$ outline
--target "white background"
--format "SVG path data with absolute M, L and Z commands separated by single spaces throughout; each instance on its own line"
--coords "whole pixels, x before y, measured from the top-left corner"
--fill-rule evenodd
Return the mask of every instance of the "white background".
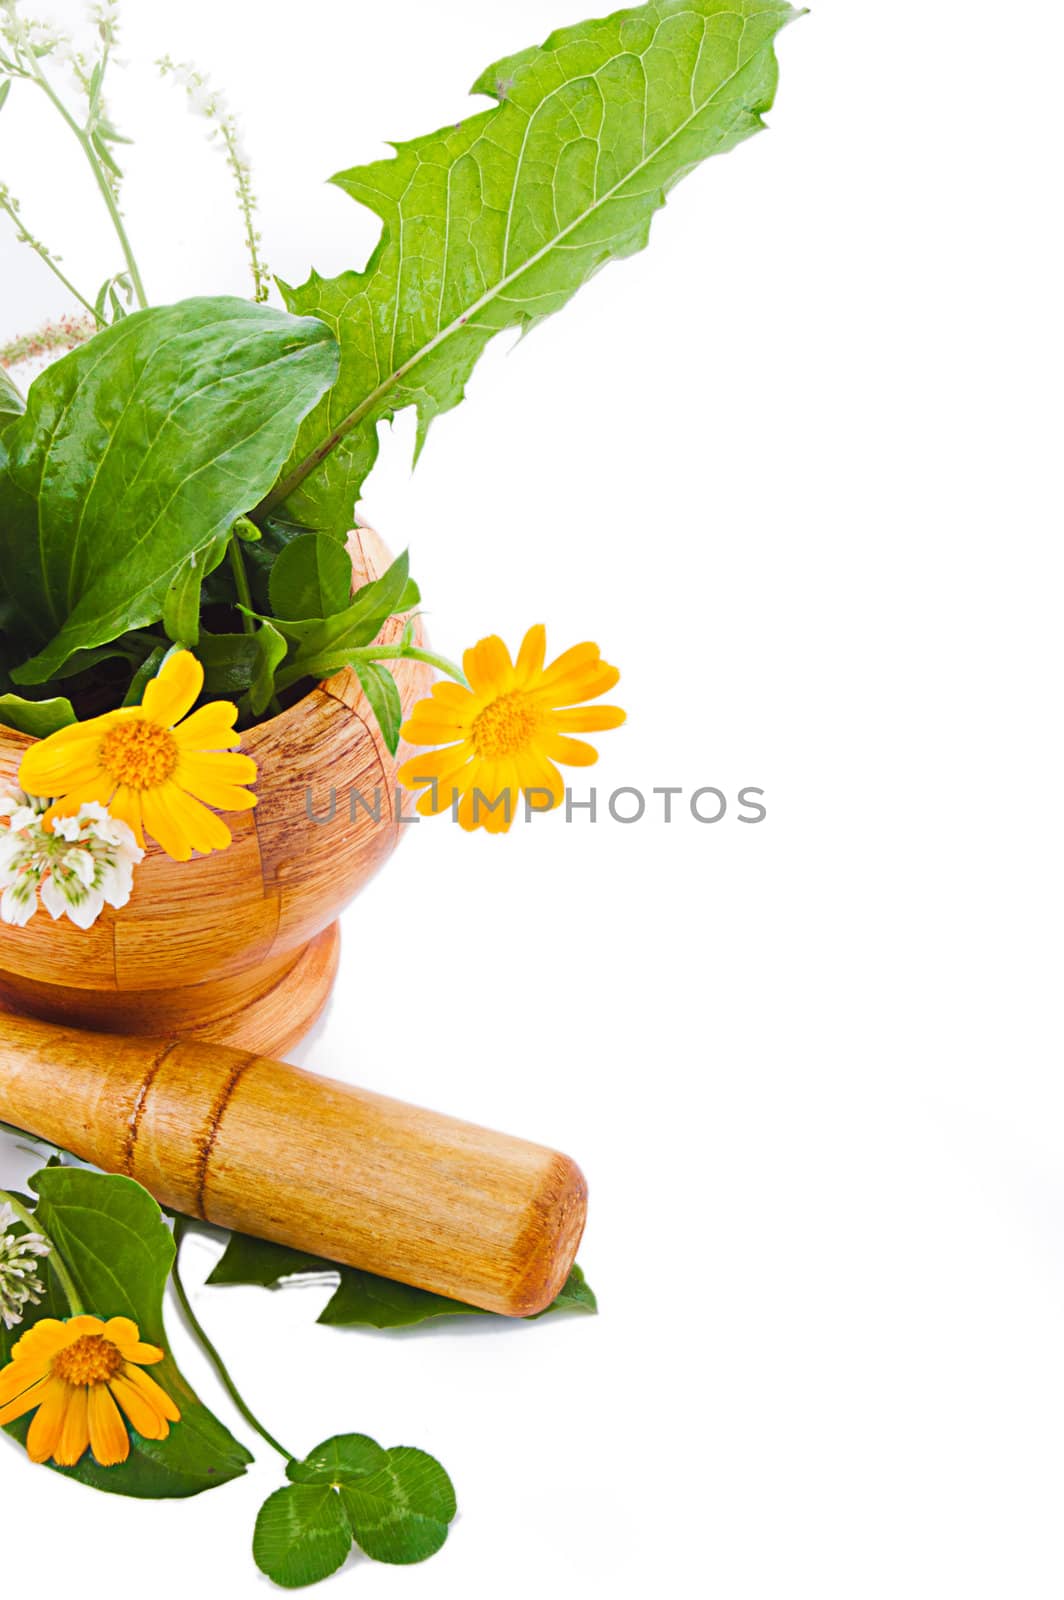
M 213 1248 L 190 1247 L 197 1306 L 270 1428 L 298 1449 L 345 1429 L 432 1449 L 454 1475 L 462 1512 L 444 1552 L 425 1568 L 345 1570 L 331 1592 L 383 1596 L 701 1594 L 732 1600 L 1060 1596 L 1064 1578 L 1064 1081 L 1060 1068 L 1060 582 L 1048 476 L 1059 437 L 1059 76 L 1064 27 L 1056 4 L 825 1 L 781 38 L 782 82 L 769 131 L 674 190 L 644 255 L 608 270 L 514 352 L 499 338 L 410 477 L 411 417 L 387 438 L 363 508 L 396 549 L 408 543 L 442 650 L 546 620 L 555 648 L 592 636 L 621 668 L 628 727 L 602 737 L 598 785 L 764 787 L 763 825 L 545 820 L 501 840 L 423 824 L 346 915 L 344 964 L 333 1010 L 300 1056 L 323 1071 L 567 1148 L 587 1170 L 593 1205 L 581 1257 L 601 1301 L 601 1316 L 389 1336 L 314 1327 L 326 1290 L 198 1290 Z M 245 288 L 239 235 L 222 162 L 146 63 L 165 49 L 208 68 L 240 108 L 256 166 L 269 264 L 288 281 L 363 264 L 377 224 L 323 178 L 467 111 L 466 86 L 486 63 L 578 17 L 557 0 L 362 3 L 186 0 L 132 8 L 116 111 L 142 141 L 128 158 L 127 208 L 153 299 Z M 267 1593 L 248 1550 L 256 1506 L 282 1479 L 265 1449 L 248 1479 L 192 1502 L 133 1506 L 31 1469 L 10 1442 L 0 1448 L 4 1590 L 121 1597 Z M 90 182 L 20 94 L 0 118 L 0 170 L 79 277 L 97 283 L 114 261 Z M 41 265 L 0 229 L 1 333 L 64 309 Z M 228 1403 L 173 1319 L 178 1356 L 227 1421 Z

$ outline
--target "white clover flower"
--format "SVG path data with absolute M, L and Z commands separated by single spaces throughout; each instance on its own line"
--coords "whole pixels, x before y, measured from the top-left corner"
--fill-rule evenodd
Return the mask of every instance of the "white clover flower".
M 48 1255 L 50 1246 L 40 1234 L 29 1231 L 17 1237 L 8 1231 L 17 1220 L 10 1204 L 4 1203 L 0 1208 L 0 1320 L 8 1330 L 22 1322 L 26 1305 L 39 1304 L 45 1287 L 38 1274 L 38 1258 Z
M 54 920 L 66 915 L 77 927 L 87 928 L 95 922 L 106 903 L 118 909 L 127 903 L 132 891 L 133 869 L 144 857 L 129 826 L 111 816 L 97 801 L 82 805 L 76 815 L 55 820 L 52 833 L 45 830 L 42 818 L 49 801 L 28 797 L 19 791 L 0 795 L 0 920 L 23 927 L 38 910 L 38 897 Z

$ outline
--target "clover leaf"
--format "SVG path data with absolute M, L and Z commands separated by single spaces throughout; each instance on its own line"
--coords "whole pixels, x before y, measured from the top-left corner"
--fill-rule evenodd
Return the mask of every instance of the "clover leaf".
M 301 1587 L 327 1577 L 344 1563 L 354 1543 L 371 1559 L 392 1564 L 413 1564 L 429 1558 L 443 1546 L 457 1508 L 453 1484 L 441 1464 L 424 1451 L 403 1446 L 386 1449 L 364 1434 L 344 1434 L 328 1439 L 302 1460 L 288 1463 L 289 1486 L 274 1493 L 263 1505 L 257 1520 L 253 1544 L 254 1558 L 262 1571 L 282 1587 Z

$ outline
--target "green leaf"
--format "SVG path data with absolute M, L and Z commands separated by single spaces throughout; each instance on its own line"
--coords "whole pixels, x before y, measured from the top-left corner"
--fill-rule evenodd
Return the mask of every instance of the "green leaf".
M 254 634 L 240 633 L 212 634 L 202 630 L 196 653 L 204 668 L 205 676 L 204 695 L 207 699 L 234 698 L 249 690 L 260 660 L 260 648 Z
M 149 644 L 152 635 L 132 633 L 122 637 L 110 644 L 75 653 L 54 676 L 54 681 L 62 681 L 93 669 L 111 660 L 123 659 L 134 668 L 141 665 L 154 648 L 154 644 Z
M 234 1232 L 230 1235 L 225 1251 L 206 1281 L 214 1285 L 253 1285 L 276 1289 L 288 1278 L 305 1278 L 339 1274 L 339 1286 L 317 1320 L 321 1323 L 334 1326 L 362 1326 L 394 1330 L 446 1316 L 494 1316 L 480 1308 L 358 1269 L 348 1267 L 260 1239 Z M 598 1304 L 581 1268 L 575 1264 L 565 1285 L 552 1305 L 527 1321 L 568 1309 L 595 1313 Z
M 288 523 L 274 518 L 264 518 L 261 524 L 261 539 L 256 542 L 242 545 L 241 552 L 251 591 L 256 614 L 263 615 L 270 614 L 269 579 L 273 566 L 282 550 L 291 542 L 305 535 L 309 530 L 300 525 Z
M 321 1581 L 344 1564 L 352 1548 L 352 1532 L 338 1493 L 331 1486 L 291 1485 L 272 1494 L 259 1511 L 253 1538 L 253 1554 L 258 1567 L 276 1583 L 284 1587 L 295 1588 Z
M 47 368 L 30 387 L 26 412 L 0 434 L 0 578 L 16 603 L 29 647 L 39 652 L 11 674 L 18 683 L 45 682 L 76 649 L 92 647 L 159 620 L 167 591 L 193 552 L 210 568 L 236 519 L 266 493 L 290 447 L 300 420 L 329 383 L 337 367 L 334 341 L 322 324 L 224 296 L 136 312 Z
M 221 563 L 225 556 L 228 541 L 218 541 L 207 553 L 193 551 L 180 568 L 163 599 L 162 620 L 167 637 L 174 643 L 194 647 L 198 645 L 200 636 L 200 616 L 204 581 Z
M 25 402 L 20 392 L 5 370 L 0 366 L 0 427 L 4 426 L 9 419 L 22 415 L 25 410 Z
M 166 647 L 161 644 L 153 649 L 140 664 L 134 673 L 123 701 L 123 707 L 137 706 L 142 704 L 147 685 L 158 673 L 168 653 Z
M 380 577 L 357 590 L 350 606 L 330 617 L 305 620 L 273 618 L 274 623 L 290 643 L 290 656 L 278 678 L 279 688 L 285 688 L 304 677 L 326 677 L 349 663 L 352 651 L 372 642 L 390 616 L 417 603 L 420 596 L 408 573 L 408 553 L 404 551 Z
M 235 1232 L 229 1237 L 225 1251 L 206 1280 L 209 1285 L 255 1285 L 276 1288 L 285 1277 L 335 1273 L 336 1265 L 268 1241 Z
M 248 691 L 248 704 L 253 717 L 260 717 L 268 707 L 276 692 L 275 674 L 287 651 L 287 644 L 282 634 L 270 623 L 264 621 L 254 636 L 257 648 L 257 657 Z
M 36 701 L 28 700 L 16 694 L 11 693 L 0 696 L 0 725 L 42 739 L 77 720 L 73 707 L 69 699 L 62 697 Z
M 475 1315 L 494 1316 L 474 1306 L 346 1266 L 341 1269 L 339 1287 L 318 1318 L 319 1323 L 332 1326 L 369 1326 L 381 1329 L 395 1329 L 413 1326 L 441 1317 Z M 543 1311 L 523 1320 L 535 1320 L 558 1311 L 570 1310 L 597 1311 L 597 1303 L 580 1267 L 574 1265 L 568 1280 L 554 1302 Z
M 306 619 L 327 618 L 349 606 L 352 593 L 352 561 L 344 545 L 334 538 L 318 533 L 308 533 L 287 544 L 278 555 L 269 577 L 270 608 L 275 616 L 288 619 Z
M 398 746 L 403 713 L 400 695 L 395 679 L 383 664 L 373 662 L 355 661 L 355 668 L 361 685 L 377 721 L 389 752 L 394 755 Z
M 174 1241 L 154 1199 L 132 1179 L 62 1167 L 50 1167 L 29 1180 L 39 1196 L 36 1214 L 66 1263 L 86 1307 L 100 1317 L 127 1315 L 137 1323 L 145 1341 L 167 1347 L 162 1312 L 163 1293 L 174 1259 Z M 89 1452 L 76 1467 L 53 1470 L 108 1492 L 143 1498 L 188 1497 L 242 1475 L 251 1456 L 197 1398 L 169 1354 L 151 1373 L 176 1401 L 183 1417 L 164 1441 L 150 1441 L 132 1433 L 132 1452 L 126 1464 L 100 1468 Z M 70 1312 L 53 1285 L 38 1314 L 65 1318 Z M 0 1327 L 0 1363 L 7 1361 L 17 1330 L 9 1335 Z M 24 1442 L 31 1418 L 25 1416 L 7 1429 Z
M 597 1314 L 598 1308 L 596 1296 L 587 1281 L 583 1271 L 578 1264 L 574 1264 L 566 1283 L 553 1303 L 537 1316 L 545 1316 L 554 1311 L 575 1310 Z
M 343 1480 L 372 1474 L 387 1464 L 388 1452 L 366 1435 L 347 1434 L 332 1437 L 317 1447 L 301 1461 L 288 1463 L 285 1474 L 295 1483 L 308 1484 L 335 1484 Z
M 449 1475 L 435 1458 L 419 1449 L 398 1447 L 386 1451 L 387 1460 L 371 1474 L 342 1480 L 339 1492 L 358 1546 L 372 1559 L 393 1564 L 413 1564 L 429 1558 L 443 1546 L 457 1509 L 455 1494 Z
M 493 109 L 455 119 L 436 133 L 394 146 L 396 157 L 339 173 L 332 181 L 382 219 L 381 238 L 365 270 L 282 289 L 290 310 L 319 317 L 336 333 L 342 351 L 339 381 L 304 424 L 279 484 L 266 503 L 324 532 L 349 529 L 361 485 L 377 456 L 377 425 L 411 404 L 418 412 L 418 451 L 434 417 L 456 405 L 481 350 L 502 328 L 527 328 L 559 308 L 609 259 L 633 254 L 646 245 L 651 219 L 673 185 L 707 156 L 725 152 L 761 129 L 777 85 L 773 38 L 798 13 L 784 0 L 659 0 L 554 33 L 546 42 L 487 68 L 472 89 L 499 102 Z

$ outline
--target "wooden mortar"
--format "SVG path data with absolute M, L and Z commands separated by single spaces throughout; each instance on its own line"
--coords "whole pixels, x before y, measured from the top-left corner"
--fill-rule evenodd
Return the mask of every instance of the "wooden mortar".
M 572 1268 L 586 1217 L 587 1187 L 577 1164 L 556 1151 L 340 1083 L 256 1054 L 198 1040 L 96 1035 L 11 1016 L 0 1018 L 0 1117 L 106 1170 L 134 1177 L 162 1204 L 197 1217 L 515 1317 L 532 1315 L 552 1303 Z
M 390 756 L 354 672 L 347 669 L 319 685 L 299 703 L 245 733 L 241 748 L 258 762 L 257 805 L 253 811 L 226 814 L 234 839 L 228 850 L 179 864 L 152 842 L 135 876 L 133 897 L 119 912 L 108 907 L 87 931 L 39 911 L 25 928 L 0 924 L 0 1009 L 100 1031 L 151 1035 L 191 1033 L 254 1051 L 281 1054 L 305 1034 L 322 1010 L 336 975 L 339 941 L 337 915 L 392 851 L 405 828 L 398 820 L 395 773 L 406 752 Z M 376 533 L 363 526 L 348 539 L 356 587 L 380 575 L 392 559 Z M 392 663 L 405 712 L 430 689 L 432 669 L 408 659 Z M 16 788 L 18 766 L 32 738 L 0 725 L 0 788 Z M 394 643 L 402 633 L 403 619 L 392 618 L 380 638 Z M 372 807 L 379 791 L 379 821 L 350 798 L 355 791 Z M 336 796 L 335 817 L 318 825 L 307 812 L 328 816 L 332 790 Z

